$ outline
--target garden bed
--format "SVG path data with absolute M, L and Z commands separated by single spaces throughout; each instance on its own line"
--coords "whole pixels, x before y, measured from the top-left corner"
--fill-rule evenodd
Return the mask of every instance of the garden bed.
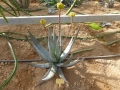
M 119 90 L 120 86 L 120 76 L 119 78 L 120 72 L 120 60 L 118 56 L 117 58 L 113 57 L 115 58 L 111 58 L 91 59 L 85 60 L 71 67 L 67 68 L 63 68 L 63 71 L 67 80 L 69 81 L 69 84 L 63 84 L 61 90 Z M 26 64 L 25 62 L 20 62 L 16 73 L 12 80 L 10 82 L 3 90 L 58 90 L 58 86 L 56 83 L 56 79 L 60 77 L 56 73 L 55 77 L 35 88 L 34 87 L 41 79 L 45 73 L 46 73 L 47 69 L 36 68 Z M 74 55 L 75 58 L 80 57 L 97 56 L 110 55 L 119 54 L 120 50 L 120 43 L 118 42 L 107 46 L 106 44 L 111 41 L 116 40 L 120 38 L 120 33 L 116 33 L 114 34 L 98 38 L 81 40 L 82 39 L 77 39 L 74 44 L 71 50 L 71 52 L 78 50 L 88 49 L 92 49 L 89 51 L 87 51 L 75 54 Z M 13 47 L 18 58 L 18 60 L 39 59 L 40 59 L 40 57 L 34 50 L 27 41 L 23 40 L 20 40 L 10 39 L 10 41 Z M 75 27 L 79 27 L 80 31 L 78 37 L 82 37 L 85 38 L 88 36 L 93 36 L 100 35 L 104 33 L 114 32 L 116 31 L 120 31 L 120 22 L 118 21 L 116 22 L 111 22 L 112 26 L 108 27 L 104 27 L 103 29 L 99 31 L 93 30 L 89 27 L 87 23 L 78 23 L 74 24 Z M 28 35 L 28 30 L 32 33 L 37 37 L 40 37 L 46 34 L 45 33 L 41 28 L 42 28 L 39 24 L 37 25 L 1 25 L 0 28 L 0 32 L 16 32 Z M 102 7 L 97 7 L 93 5 L 95 3 L 92 1 L 84 3 L 82 5 L 78 7 L 73 9 L 75 11 L 79 11 L 79 13 L 90 14 L 103 14 L 115 12 L 119 12 L 120 5 L 119 2 L 115 2 L 115 5 L 113 9 L 108 8 L 106 9 Z M 0 59 L 3 60 L 13 60 L 12 55 L 8 46 L 5 38 L 1 37 L 0 40 L 1 41 L 0 46 Z M 1 62 L 0 65 L 0 86 L 8 76 L 13 69 L 14 63 L 6 62 L 5 63 Z M 72 35 L 76 29 L 70 30 L 68 26 L 70 26 L 68 24 L 64 24 L 63 26 L 62 24 L 63 35 L 66 36 L 68 35 L 68 32 L 72 32 L 69 34 Z M 30 12 L 35 15 L 41 15 L 43 14 L 48 16 L 47 9 L 35 12 Z M 25 37 L 17 35 L 9 34 L 11 36 L 19 38 L 25 38 Z M 31 4 L 31 7 L 37 8 L 42 6 L 38 6 L 38 4 Z M 41 41 L 40 42 L 45 46 L 45 42 Z M 67 42 L 71 39 L 67 39 L 65 45 L 67 45 Z M 63 13 L 67 11 L 63 10 Z M 57 10 L 56 13 L 54 14 L 57 14 Z

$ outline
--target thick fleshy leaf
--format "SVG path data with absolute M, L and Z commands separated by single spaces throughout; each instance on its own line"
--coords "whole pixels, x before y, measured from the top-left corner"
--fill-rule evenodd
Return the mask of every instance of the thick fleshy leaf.
M 72 60 L 73 53 L 68 60 L 64 63 L 60 63 L 56 64 L 58 67 L 67 66 L 65 65 L 69 64 Z
M 37 86 L 42 84 L 44 81 L 42 80 L 34 87 L 38 87 Z M 45 75 L 42 77 L 44 78 L 49 74 L 50 70 L 50 68 Z
M 30 44 L 36 51 L 43 59 L 49 62 L 51 62 L 49 58 L 40 50 L 37 48 L 26 36 L 26 38 Z
M 57 63 L 56 65 L 57 67 L 61 67 L 64 63 Z
M 68 55 L 71 48 L 74 42 L 74 37 L 72 37 L 68 45 L 64 51 L 61 55 L 60 57 L 60 61 L 63 61 L 67 56 Z
M 51 45 L 52 43 L 54 47 L 55 46 L 55 42 L 53 41 L 53 37 L 50 29 L 48 27 L 48 36 L 50 39 Z
M 52 50 L 55 51 L 56 41 L 55 42 L 53 38 L 54 36 L 53 34 L 53 37 L 51 31 L 48 27 L 48 33 L 49 41 L 52 47 Z
M 55 74 L 57 70 L 57 66 L 53 64 L 52 65 L 52 66 L 49 73 L 46 77 L 42 78 L 43 82 L 44 81 L 51 79 Z
M 63 67 L 69 67 L 74 65 L 83 60 L 85 59 L 83 57 L 80 61 L 79 58 L 78 59 L 74 61 L 69 63 L 69 64 L 62 66 Z
M 60 56 L 62 51 L 62 47 L 60 47 L 60 44 L 59 39 L 56 44 L 56 46 L 55 51 L 56 49 L 55 54 L 58 60 L 60 60 Z
M 8 21 L 1 8 L 1 4 L 0 6 L 0 14 L 4 19 L 8 24 Z
M 52 43 L 51 45 L 49 38 L 51 37 L 48 37 L 48 43 L 49 53 L 51 61 L 56 62 L 57 62 L 54 51 L 53 50 Z
M 51 61 L 56 62 L 57 62 L 55 55 L 55 42 L 53 40 L 50 30 L 48 28 L 48 45 L 49 53 Z
M 42 68 L 50 68 L 51 66 L 51 64 L 49 63 L 40 64 L 34 63 L 29 63 L 27 64 L 31 65 L 35 67 Z
M 70 57 L 62 66 L 64 66 L 68 64 L 72 61 L 73 55 L 72 53 Z
M 68 45 L 64 51 L 61 55 L 60 57 L 60 61 L 63 61 L 67 56 L 68 55 L 71 48 L 78 34 L 80 29 L 78 29 L 77 34 L 76 32 L 75 37 L 72 37 Z
M 61 26 L 58 28 L 60 29 L 59 36 L 60 34 L 59 38 L 60 46 L 62 46 L 62 33 Z
M 54 28 L 53 33 L 53 41 L 56 42 L 57 42 L 57 38 L 58 39 Z
M 60 77 L 67 83 L 68 83 L 68 82 L 65 77 L 63 73 L 63 72 L 59 66 L 58 69 L 59 70 L 57 70 Z
M 36 87 L 41 84 L 50 79 L 54 76 L 57 71 L 57 65 L 56 67 L 53 63 L 52 66 L 43 77 L 41 81 L 36 85 Z
M 55 54 L 57 59 L 59 60 L 60 58 L 61 52 L 62 50 L 60 46 L 60 40 L 59 42 L 57 35 L 56 37 L 56 33 L 54 29 L 53 31 L 53 41 L 54 41 L 56 45 L 55 46 Z
M 49 52 L 44 48 L 34 36 L 29 32 L 29 34 L 34 44 L 37 48 L 38 50 L 39 48 L 40 52 L 41 52 L 46 56 L 43 58 L 47 58 L 45 59 L 50 60 Z

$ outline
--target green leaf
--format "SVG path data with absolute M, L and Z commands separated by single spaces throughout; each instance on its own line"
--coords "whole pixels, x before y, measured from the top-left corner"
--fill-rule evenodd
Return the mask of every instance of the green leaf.
M 74 55 L 69 56 L 71 57 L 65 62 L 63 63 L 59 63 L 55 64 L 59 67 L 62 67 L 68 65 L 72 60 L 72 56 Z
M 74 37 L 72 37 L 68 45 L 64 51 L 61 55 L 60 57 L 60 61 L 63 61 L 67 56 L 68 55 L 71 48 L 74 42 Z
M 56 63 L 57 68 L 58 67 L 61 67 L 64 63 L 58 62 L 60 63 Z
M 46 81 L 42 80 L 34 87 L 38 87 L 37 86 L 42 84 L 42 83 Z M 48 76 L 49 73 L 51 69 L 49 69 L 45 75 L 43 77 L 44 79 L 47 75 Z
M 53 33 L 53 41 L 56 42 L 57 42 L 57 38 L 58 39 L 54 28 Z
M 8 40 L 7 42 L 12 54 L 15 61 L 14 68 L 10 75 L 7 79 L 8 80 L 5 80 L 3 84 L 0 86 L 0 90 L 1 90 L 8 84 L 15 74 L 18 66 L 18 63 L 17 58 L 14 51 L 12 46 L 10 42 Z
M 55 43 L 55 54 L 58 61 L 60 58 L 61 53 L 62 49 L 60 46 L 60 43 L 56 34 L 55 29 L 53 31 L 53 40 Z
M 54 76 L 57 71 L 57 65 L 56 67 L 53 63 L 52 66 L 43 77 L 41 81 L 36 85 L 36 87 L 46 81 L 50 79 Z
M 95 23 L 90 23 L 89 26 L 91 29 L 96 30 L 101 30 L 102 28 L 99 24 Z
M 9 0 L 15 7 L 18 11 L 19 14 L 19 10 L 26 14 L 31 16 L 31 14 L 29 14 L 29 13 L 25 11 L 21 8 L 20 7 L 16 2 L 15 0 Z
M 55 74 L 57 70 L 57 66 L 53 64 L 52 65 L 52 66 L 49 73 L 46 77 L 42 78 L 43 82 L 44 81 L 51 79 Z
M 49 56 L 47 57 L 45 53 L 46 52 L 44 52 L 35 45 L 26 37 L 26 38 L 30 44 L 36 51 L 43 59 L 49 62 L 50 62 L 50 57 Z M 42 48 L 42 47 L 41 46 L 41 48 Z
M 47 58 L 50 59 L 48 51 L 44 48 L 34 36 L 29 32 L 29 34 L 33 42 L 38 49 L 42 52 L 43 52 L 44 56 L 45 54 Z
M 60 60 L 60 56 L 62 51 L 62 48 L 61 48 L 59 40 L 58 40 L 55 47 L 55 53 L 57 60 Z
M 77 32 L 75 35 L 75 37 L 72 37 L 68 45 L 64 51 L 61 55 L 60 57 L 60 61 L 63 61 L 67 56 L 68 55 L 71 48 L 74 42 L 77 37 L 78 34 L 80 30 L 79 28 Z
M 60 77 L 67 83 L 68 83 L 68 82 L 65 77 L 63 73 L 63 72 L 59 66 L 58 69 L 59 70 L 57 70 Z
M 40 68 L 50 68 L 51 66 L 51 64 L 49 63 L 40 64 L 32 63 L 28 63 L 29 65 Z
M 80 61 L 79 58 L 78 59 L 74 61 L 69 63 L 69 64 L 62 66 L 63 67 L 69 67 L 74 65 L 83 60 L 85 59 L 83 57 Z
M 60 67 L 65 66 L 71 62 L 73 57 L 73 53 L 70 57 L 70 58 Z
M 48 46 L 50 58 L 53 62 L 57 62 L 55 55 L 55 42 L 53 40 L 52 35 L 49 29 L 48 30 Z
M 7 12 L 8 13 L 13 16 L 17 16 L 6 9 L 1 6 L 0 7 L 0 8 Z
M 1 0 L 1 1 L 11 8 L 11 9 L 14 13 L 16 17 L 17 15 L 17 14 L 13 7 L 8 3 L 7 4 L 6 0 Z
M 1 9 L 1 4 L 0 6 L 0 13 L 6 22 L 8 23 L 8 21 L 5 16 Z
M 52 65 L 52 66 L 49 73 L 46 77 L 42 78 L 43 82 L 44 81 L 51 79 L 55 74 L 57 70 L 57 66 L 53 64 Z
M 71 6 L 65 14 L 66 15 L 68 15 L 72 10 L 78 0 L 74 0 L 73 4 Z

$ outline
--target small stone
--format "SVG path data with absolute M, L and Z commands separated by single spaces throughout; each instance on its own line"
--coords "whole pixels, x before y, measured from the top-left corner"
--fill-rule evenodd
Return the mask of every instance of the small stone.
M 102 56 L 104 54 L 100 53 L 99 55 Z
M 30 67 L 29 65 L 28 70 L 31 70 L 31 66 Z
M 18 84 L 18 87 L 21 87 L 21 84 Z
M 86 56 L 84 55 L 83 53 L 82 57 Z
M 83 82 L 82 81 L 81 86 L 84 86 L 85 83 Z
M 3 76 L 0 77 L 2 80 L 3 78 Z
M 28 74 L 31 74 L 31 71 L 29 69 Z
M 8 62 L 8 65 L 10 65 L 10 62 Z
M 1 62 L 1 66 L 5 65 L 4 64 L 4 62 Z
M 74 86 L 78 85 L 77 84 L 76 80 L 74 83 Z
M 86 85 L 86 90 L 89 90 L 90 89 L 89 84 L 87 87 Z
M 7 63 L 9 62 L 5 62 L 5 65 L 9 64 Z
M 21 81 L 21 79 L 18 80 Z
M 112 44 L 113 48 L 114 47 L 118 44 Z
M 33 67 L 32 66 L 31 71 L 34 71 L 35 67 Z
M 34 73 L 31 73 L 30 76 L 33 77 L 34 75 Z

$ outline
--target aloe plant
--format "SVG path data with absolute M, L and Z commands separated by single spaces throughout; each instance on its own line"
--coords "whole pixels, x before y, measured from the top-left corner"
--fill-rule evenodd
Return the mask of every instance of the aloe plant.
M 42 64 L 28 63 L 31 65 L 35 67 L 44 68 L 50 68 L 47 72 L 43 77 L 39 84 L 38 85 L 43 83 L 43 82 L 48 80 L 52 78 L 57 72 L 61 78 L 67 83 L 68 83 L 68 82 L 64 76 L 63 72 L 61 68 L 64 67 L 69 67 L 77 63 L 82 60 L 84 59 L 79 60 L 79 58 L 76 60 L 72 61 L 72 54 L 68 60 L 66 60 L 66 56 L 67 57 L 72 46 L 78 34 L 79 30 L 77 31 L 76 35 L 72 37 L 69 43 L 64 51 L 62 53 L 62 46 L 59 44 L 63 43 L 61 41 L 63 40 L 58 40 L 63 38 L 59 37 L 61 38 L 57 37 L 55 30 L 53 32 L 53 36 L 49 29 L 48 27 L 48 49 L 49 51 L 46 50 L 33 35 L 29 32 L 30 37 L 32 41 L 31 41 L 26 37 L 30 44 L 36 51 L 46 62 L 47 63 Z
M 70 57 L 67 61 L 65 61 L 67 56 L 68 56 L 70 50 L 79 32 L 79 28 L 76 34 L 71 39 L 69 43 L 65 49 L 66 50 L 62 50 L 63 43 L 64 41 L 62 43 L 62 37 L 61 26 L 61 22 L 60 18 L 61 14 L 61 10 L 64 9 L 64 3 L 63 5 L 60 1 L 60 3 L 57 3 L 57 7 L 59 12 L 58 23 L 59 27 L 58 30 L 58 35 L 57 37 L 55 29 L 53 29 L 53 34 L 52 34 L 50 29 L 48 27 L 48 32 L 47 30 L 46 26 L 45 28 L 46 21 L 43 19 L 40 20 L 40 24 L 44 26 L 44 31 L 45 29 L 47 36 L 48 34 L 48 51 L 44 48 L 34 36 L 29 32 L 29 35 L 32 41 L 26 37 L 26 38 L 30 44 L 36 51 L 46 62 L 47 63 L 42 64 L 28 63 L 31 65 L 35 67 L 45 68 L 49 68 L 49 69 L 46 74 L 45 74 L 40 82 L 39 84 L 38 82 L 37 87 L 40 83 L 41 85 L 44 81 L 46 81 L 50 79 L 57 73 L 58 73 L 61 78 L 67 83 L 68 83 L 68 82 L 64 76 L 63 72 L 61 68 L 64 67 L 68 67 L 73 65 L 79 62 L 80 61 L 79 58 L 76 60 L 72 61 L 72 54 Z M 75 17 L 75 13 L 71 12 L 70 15 L 70 16 L 73 22 L 73 17 Z M 72 27 L 72 21 L 71 23 L 71 29 Z M 85 58 L 80 59 L 82 60 Z

